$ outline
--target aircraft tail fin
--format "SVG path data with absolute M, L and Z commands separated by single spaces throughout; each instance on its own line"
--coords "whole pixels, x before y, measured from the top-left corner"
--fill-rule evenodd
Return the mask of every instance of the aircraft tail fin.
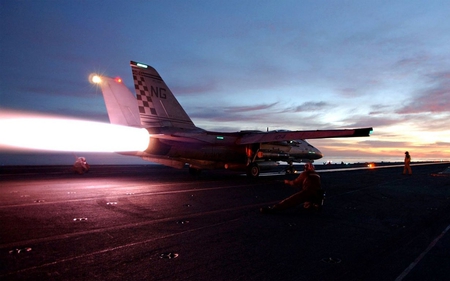
M 112 124 L 137 127 L 141 127 L 141 124 L 136 99 L 126 86 L 122 82 L 121 78 L 113 78 L 102 76 L 93 76 L 92 82 L 100 84 L 111 125 Z
M 195 125 L 172 93 L 156 70 L 152 67 L 138 62 L 130 61 L 135 86 L 136 96 L 141 123 L 147 127 L 166 127 L 189 128 L 195 128 Z

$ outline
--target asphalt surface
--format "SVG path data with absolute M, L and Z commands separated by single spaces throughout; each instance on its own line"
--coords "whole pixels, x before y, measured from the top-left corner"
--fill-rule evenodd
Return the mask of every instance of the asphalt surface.
M 282 181 L 295 175 L 272 174 L 251 180 L 239 174 L 222 171 L 206 171 L 198 177 L 191 177 L 186 170 L 178 170 L 155 165 L 143 166 L 94 166 L 89 173 L 82 175 L 73 174 L 69 167 L 1 167 L 0 175 L 0 280 L 450 280 L 450 176 L 438 173 L 449 167 L 449 162 L 429 165 L 412 166 L 413 176 L 401 175 L 402 167 L 357 170 L 325 171 L 320 172 L 323 187 L 327 194 L 322 212 L 311 212 L 299 207 L 281 214 L 265 215 L 259 212 L 260 207 L 272 204 L 294 193 L 295 189 L 283 185 Z

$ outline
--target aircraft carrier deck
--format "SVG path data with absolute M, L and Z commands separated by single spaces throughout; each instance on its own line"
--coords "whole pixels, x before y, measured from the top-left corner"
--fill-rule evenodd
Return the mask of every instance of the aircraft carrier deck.
M 187 172 L 155 165 L 137 166 L 94 166 L 89 173 L 82 175 L 73 174 L 69 167 L 0 167 L 0 280 L 449 280 L 450 273 L 450 175 L 438 173 L 449 167 L 449 162 L 424 165 L 412 166 L 413 176 L 402 175 L 401 165 L 397 167 L 355 170 L 319 171 L 327 195 L 323 211 L 319 213 L 305 210 L 301 207 L 277 215 L 264 215 L 259 212 L 260 207 L 272 204 L 294 193 L 296 189 L 283 185 L 282 180 L 296 176 L 275 173 L 250 180 L 241 174 L 222 171 L 206 171 L 197 178 L 190 176 Z

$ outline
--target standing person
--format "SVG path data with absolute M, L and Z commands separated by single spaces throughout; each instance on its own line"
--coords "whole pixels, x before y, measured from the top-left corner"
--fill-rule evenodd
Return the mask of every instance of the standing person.
M 408 151 L 406 151 L 405 154 L 404 165 L 403 174 L 407 174 L 411 175 L 412 173 L 411 166 L 410 168 L 411 157 Z
M 285 184 L 297 187 L 302 189 L 298 192 L 276 204 L 270 207 L 261 208 L 260 211 L 263 213 L 273 213 L 291 208 L 303 203 L 305 208 L 310 208 L 312 204 L 312 206 L 317 209 L 320 208 L 323 197 L 323 191 L 321 188 L 321 184 L 320 177 L 317 173 L 312 163 L 305 163 L 304 170 L 296 179 L 291 181 L 287 180 L 284 181 Z

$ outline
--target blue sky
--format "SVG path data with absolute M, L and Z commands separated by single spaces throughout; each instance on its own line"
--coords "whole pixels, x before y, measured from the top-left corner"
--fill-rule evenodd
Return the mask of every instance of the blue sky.
M 156 68 L 179 100 L 196 125 L 205 129 L 231 131 L 247 129 L 314 129 L 374 127 L 374 133 L 370 138 L 352 139 L 311 140 L 328 158 L 361 157 L 383 159 L 397 156 L 402 159 L 404 150 L 409 150 L 414 158 L 429 159 L 450 159 L 450 43 L 449 1 L 128 1 L 25 1 L 0 1 L 0 110 L 15 110 L 35 112 L 107 122 L 108 118 L 101 94 L 87 79 L 90 73 L 97 72 L 110 76 L 120 76 L 132 88 L 129 60 L 144 62 Z M 0 164 L 27 160 L 26 154 L 7 153 L 0 154 Z

